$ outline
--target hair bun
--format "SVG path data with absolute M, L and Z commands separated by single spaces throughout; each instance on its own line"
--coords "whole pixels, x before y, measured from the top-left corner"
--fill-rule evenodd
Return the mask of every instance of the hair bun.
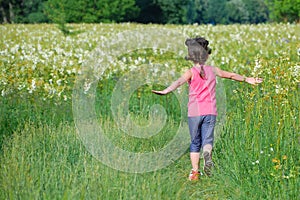
M 189 46 L 194 44 L 197 42 L 193 39 L 186 39 L 185 44 L 187 46 Z
M 212 49 L 208 47 L 209 43 L 210 42 L 203 37 L 197 36 L 198 37 L 186 39 L 185 44 L 187 46 L 195 45 L 197 44 L 204 48 L 207 52 L 209 54 L 211 54 L 212 50 Z

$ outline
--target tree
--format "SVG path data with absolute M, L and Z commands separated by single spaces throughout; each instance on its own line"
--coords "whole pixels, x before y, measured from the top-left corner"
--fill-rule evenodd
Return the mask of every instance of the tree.
M 300 20 L 300 0 L 267 0 L 268 5 L 270 9 L 270 18 L 275 21 L 280 22 L 280 21 L 289 22 L 299 22 Z
M 15 23 L 18 15 L 20 11 L 20 5 L 22 4 L 22 0 L 0 0 L 0 9 L 2 21 L 6 23 Z
M 231 0 L 226 3 L 226 12 L 228 23 L 247 23 L 249 20 L 249 14 L 243 1 L 241 0 Z
M 0 0 L 0 15 L 3 23 L 8 23 L 9 21 L 9 19 L 6 12 L 7 10 L 7 5 L 8 5 L 4 0 Z
M 99 21 L 106 22 L 106 21 L 119 22 L 130 21 L 136 17 L 137 17 L 140 10 L 136 5 L 134 0 L 99 0 L 97 1 L 96 2 L 97 14 Z
M 135 0 L 97 0 L 93 1 L 83 0 L 48 0 L 46 7 L 46 11 L 51 21 L 56 23 L 61 22 L 67 23 L 92 22 L 118 22 L 129 21 L 135 17 L 138 14 L 139 10 L 135 4 Z
M 65 1 L 57 0 L 50 0 L 45 3 L 44 13 L 45 12 L 47 16 L 50 20 L 52 22 L 60 24 L 65 24 L 66 22 L 65 4 L 67 2 L 64 0 Z
M 47 22 L 47 18 L 43 12 L 43 3 L 47 0 L 0 0 L 0 15 L 3 23 L 34 23 Z
M 186 19 L 187 5 L 189 0 L 154 0 L 154 3 L 161 9 L 162 13 L 162 23 L 166 23 L 179 24 L 186 23 Z
M 22 11 L 20 16 L 19 17 L 19 22 L 24 23 L 37 23 L 48 22 L 48 18 L 47 17 L 44 13 L 44 4 L 45 0 L 24 0 L 22 6 Z
M 210 23 L 214 24 L 243 23 L 264 23 L 270 20 L 278 22 L 300 22 L 300 0 L 0 0 L 0 23 L 31 23 L 52 22 L 60 24 L 62 29 L 66 28 L 63 24 L 71 23 L 127 22 L 156 23 L 164 24 L 169 23 L 175 24 Z
M 206 11 L 207 18 L 209 23 L 216 24 L 220 23 L 223 24 L 227 23 L 226 10 L 226 6 L 227 0 L 209 0 L 208 2 L 207 13 Z
M 254 24 L 263 23 L 268 21 L 269 19 L 269 10 L 264 0 L 243 0 L 244 4 L 245 4 L 245 8 L 247 11 L 249 15 L 249 23 Z
M 207 23 L 206 9 L 208 5 L 208 0 L 190 0 L 187 7 L 187 14 L 186 16 L 187 20 L 186 20 L 189 24 L 194 23 L 199 23 L 199 24 L 203 23 Z
M 135 19 L 136 22 L 143 23 L 162 23 L 163 17 L 162 11 L 160 7 L 160 6 L 155 3 L 154 4 L 154 0 L 136 0 L 136 5 L 140 8 L 140 12 L 139 14 Z

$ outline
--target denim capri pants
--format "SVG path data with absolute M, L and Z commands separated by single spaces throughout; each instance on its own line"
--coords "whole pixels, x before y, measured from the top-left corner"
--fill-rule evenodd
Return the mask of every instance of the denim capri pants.
M 203 145 L 209 144 L 213 147 L 214 137 L 214 129 L 216 121 L 216 115 L 202 115 L 204 116 L 188 117 L 188 119 L 189 129 L 191 138 L 190 151 L 191 152 L 200 152 L 200 150 L 205 146 Z

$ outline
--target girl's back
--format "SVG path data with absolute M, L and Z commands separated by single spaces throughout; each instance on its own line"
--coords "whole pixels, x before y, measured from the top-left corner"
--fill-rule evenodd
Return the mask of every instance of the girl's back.
M 211 114 L 212 115 L 217 115 L 216 100 L 216 94 L 215 90 L 216 84 L 216 76 L 214 72 L 213 67 L 209 66 L 203 66 L 204 74 L 205 74 L 203 78 L 200 75 L 200 67 L 194 66 L 191 70 L 192 74 L 192 78 L 189 82 L 189 95 L 188 112 L 188 116 L 190 117 L 194 116 L 207 115 Z

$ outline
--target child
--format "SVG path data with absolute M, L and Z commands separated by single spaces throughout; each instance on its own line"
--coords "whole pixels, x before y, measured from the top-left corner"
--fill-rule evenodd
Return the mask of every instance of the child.
M 188 53 L 187 60 L 191 60 L 194 64 L 192 68 L 188 70 L 177 80 L 164 90 L 160 91 L 153 90 L 152 92 L 159 95 L 166 95 L 185 83 L 188 82 L 189 86 L 188 118 L 189 129 L 191 138 L 190 151 L 190 156 L 192 167 L 191 172 L 189 176 L 189 180 L 197 180 L 200 174 L 199 167 L 200 149 L 203 149 L 204 167 L 204 171 L 206 175 L 211 176 L 211 167 L 213 166 L 212 153 L 214 138 L 214 129 L 217 115 L 216 100 L 216 76 L 220 77 L 248 83 L 253 85 L 261 83 L 263 79 L 250 77 L 245 77 L 235 73 L 224 71 L 216 67 L 205 65 L 206 60 L 208 59 L 208 55 L 211 54 L 211 50 L 208 46 L 209 42 L 204 38 L 200 37 L 185 40 L 185 44 L 188 48 Z

